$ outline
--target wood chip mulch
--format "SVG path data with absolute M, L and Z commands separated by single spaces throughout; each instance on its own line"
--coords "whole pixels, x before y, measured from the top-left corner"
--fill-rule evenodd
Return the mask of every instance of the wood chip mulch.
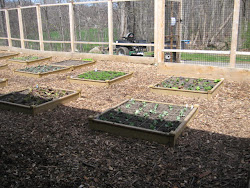
M 26 66 L 9 63 L 8 69 L 0 70 L 0 78 L 8 78 L 8 87 L 0 88 L 0 94 L 3 94 L 36 85 L 68 89 L 82 89 L 81 98 L 33 117 L 29 115 L 4 110 L 0 110 L 0 187 L 58 187 L 62 188 L 67 187 L 117 187 L 121 188 L 136 187 L 140 188 L 153 187 L 168 187 L 172 188 L 189 187 L 205 187 L 246 188 L 248 183 L 250 167 L 250 84 L 233 82 L 225 79 L 224 85 L 212 100 L 191 98 L 179 96 L 156 95 L 150 92 L 148 86 L 157 83 L 172 75 L 158 75 L 156 66 L 121 62 L 99 61 L 94 65 L 85 67 L 67 73 L 50 75 L 42 78 L 31 78 L 15 75 L 12 71 Z M 102 132 L 93 131 L 88 128 L 87 120 L 88 116 L 97 114 L 129 98 L 133 98 L 166 102 L 178 104 L 200 104 L 199 112 L 193 121 L 188 126 L 179 138 L 176 146 L 172 148 L 168 146 L 137 139 L 126 138 Z M 67 81 L 67 76 L 72 76 L 95 69 L 134 72 L 133 77 L 110 87 L 100 87 L 76 84 L 72 84 Z M 39 64 L 50 63 L 67 59 L 54 57 L 53 59 Z M 2 59 L 0 63 L 6 63 Z

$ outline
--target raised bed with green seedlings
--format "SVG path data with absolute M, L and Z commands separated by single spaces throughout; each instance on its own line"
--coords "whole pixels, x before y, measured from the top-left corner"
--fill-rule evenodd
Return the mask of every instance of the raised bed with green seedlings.
M 0 78 L 0 87 L 4 87 L 7 86 L 8 82 L 8 80 L 4 78 L 2 78 L 4 79 Z
M 177 77 L 171 77 L 153 86 L 150 86 L 151 91 L 159 94 L 176 95 L 181 95 L 191 97 L 210 98 L 216 94 L 223 83 L 224 78 L 212 80 L 212 79 L 201 78 L 197 78 Z
M 1 69 L 5 69 L 9 66 L 6 64 L 0 64 L 0 71 Z
M 152 101 L 138 100 L 130 99 L 132 100 L 127 100 L 116 106 L 112 108 L 105 111 L 99 115 L 89 118 L 89 125 L 91 129 L 104 131 L 107 132 L 123 136 L 143 139 L 151 141 L 155 141 L 164 144 L 175 145 L 176 140 L 183 130 L 189 121 L 194 117 L 198 110 L 198 105 L 193 106 L 187 105 L 178 105 L 166 103 Z
M 72 100 L 76 99 L 81 96 L 80 95 L 80 91 L 67 90 L 63 89 L 58 89 L 46 87 L 40 87 L 37 85 L 36 87 L 30 88 L 23 90 L 14 92 L 0 96 L 0 108 L 3 109 L 30 114 L 34 115 L 41 112 L 46 111 L 49 109 L 53 109 L 54 108 L 60 104 L 63 104 Z
M 24 56 L 22 57 L 14 57 L 8 60 L 8 62 L 21 64 L 28 65 L 35 63 L 36 63 L 47 60 L 51 59 L 51 57 L 46 57 L 30 56 Z
M 0 59 L 10 58 L 18 55 L 20 53 L 14 53 L 4 52 L 0 52 Z
M 14 73 L 20 75 L 30 77 L 41 78 L 39 77 L 45 76 L 50 74 L 61 73 L 65 72 L 70 71 L 70 67 L 55 66 L 49 65 L 41 65 L 33 67 L 28 67 L 21 69 L 15 70 Z
M 82 60 L 67 60 L 59 62 L 52 63 L 51 65 L 59 66 L 70 67 L 72 68 L 72 70 L 79 68 L 82 68 L 84 66 L 91 65 L 95 63 L 96 62 L 92 60 L 94 59 L 84 59 Z
M 112 84 L 120 82 L 131 77 L 133 73 L 129 73 L 112 71 L 93 70 L 93 71 L 86 72 L 75 76 L 68 77 L 69 81 L 73 83 L 82 83 L 91 85 L 102 86 L 108 86 Z

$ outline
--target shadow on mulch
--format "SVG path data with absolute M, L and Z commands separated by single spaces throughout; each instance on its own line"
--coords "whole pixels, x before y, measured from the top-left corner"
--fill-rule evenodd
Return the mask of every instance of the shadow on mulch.
M 91 110 L 73 108 L 66 106 L 61 106 L 53 110 L 40 114 L 34 117 L 20 113 L 0 110 L 0 177 L 1 187 L 78 187 L 82 184 L 82 187 L 150 187 L 233 187 L 243 188 L 247 187 L 247 181 L 249 168 L 250 152 L 250 139 L 244 138 L 240 138 L 187 128 L 180 137 L 176 146 L 173 148 L 163 145 L 142 140 L 121 137 L 101 132 L 89 130 L 87 123 L 87 117 L 99 113 Z

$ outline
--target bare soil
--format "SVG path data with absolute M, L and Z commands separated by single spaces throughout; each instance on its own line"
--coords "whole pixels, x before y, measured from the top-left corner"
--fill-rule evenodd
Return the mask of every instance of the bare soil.
M 49 75 L 41 78 L 30 78 L 13 74 L 12 70 L 26 67 L 23 65 L 9 64 L 9 69 L 0 70 L 0 77 L 9 79 L 8 87 L 0 88 L 0 95 L 26 88 L 37 84 L 51 87 L 75 90 L 82 89 L 82 95 L 79 99 L 50 111 L 33 116 L 4 110 L 0 110 L 0 187 L 70 187 L 143 187 L 168 187 L 172 188 L 189 187 L 208 187 L 243 188 L 247 187 L 250 159 L 250 130 L 249 126 L 250 114 L 250 102 L 249 98 L 250 84 L 233 82 L 225 79 L 224 85 L 212 100 L 191 98 L 180 96 L 157 95 L 150 92 L 148 86 L 158 82 L 171 76 L 157 74 L 157 66 L 121 62 L 97 61 L 96 64 L 66 73 Z M 177 104 L 200 104 L 199 111 L 197 115 L 178 139 L 177 145 L 173 148 L 163 145 L 142 140 L 116 136 L 106 133 L 89 130 L 87 122 L 88 115 L 95 115 L 129 98 L 133 98 Z M 116 71 L 134 72 L 132 78 L 108 87 L 97 87 L 88 85 L 72 84 L 65 77 L 92 70 L 95 68 Z M 67 59 L 53 57 L 52 61 L 46 61 L 39 64 L 50 63 Z M 2 59 L 0 63 L 6 63 Z

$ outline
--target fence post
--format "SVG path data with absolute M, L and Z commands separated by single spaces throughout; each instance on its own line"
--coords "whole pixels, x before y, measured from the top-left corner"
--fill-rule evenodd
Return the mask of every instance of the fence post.
M 23 50 L 25 48 L 24 39 L 23 24 L 22 18 L 22 14 L 20 6 L 19 7 L 17 10 L 18 10 L 18 14 L 19 26 L 20 35 L 21 47 Z
M 11 33 L 10 26 L 9 18 L 9 14 L 8 10 L 5 10 L 5 14 L 6 26 L 7 31 L 8 45 L 10 47 L 12 47 Z
M 41 15 L 41 11 L 40 4 L 35 4 L 37 5 L 36 8 L 37 17 L 38 31 L 39 36 L 40 50 L 43 51 L 44 51 L 43 35 L 42 22 Z
M 108 24 L 109 40 L 109 55 L 113 55 L 113 5 L 112 0 L 109 0 L 108 3 Z
M 155 6 L 154 13 L 155 17 L 154 38 L 154 51 L 155 59 L 157 64 L 163 64 L 164 62 L 164 52 L 161 51 L 164 49 L 165 33 L 165 0 L 155 0 Z
M 234 0 L 234 11 L 233 20 L 232 37 L 231 45 L 230 60 L 230 67 L 235 67 L 236 61 L 236 56 L 237 46 L 238 38 L 239 22 L 240 5 L 240 0 Z
M 74 12 L 73 5 L 74 7 L 73 2 L 72 0 L 69 4 L 69 15 L 70 27 L 70 31 L 71 47 L 71 52 L 75 52 L 75 33 L 74 24 L 75 26 L 74 21 Z

